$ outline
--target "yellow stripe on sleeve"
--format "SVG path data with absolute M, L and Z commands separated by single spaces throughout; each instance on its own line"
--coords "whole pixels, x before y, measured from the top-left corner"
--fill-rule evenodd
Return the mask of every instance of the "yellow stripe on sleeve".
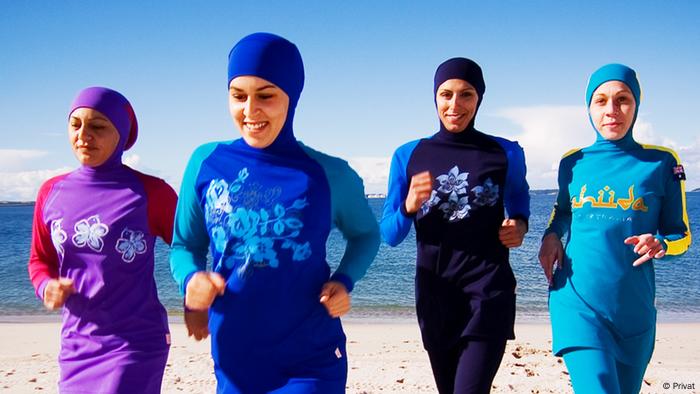
M 664 241 L 666 245 L 666 255 L 679 255 L 685 253 L 688 249 L 691 243 L 692 238 L 690 230 L 689 220 L 687 212 L 685 189 L 685 180 L 680 180 L 683 219 L 686 229 L 683 237 L 677 240 L 671 240 L 665 239 Z M 677 165 L 681 165 L 680 159 L 674 150 L 666 147 L 654 145 L 640 144 L 645 149 L 650 149 L 657 150 L 669 153 L 674 157 Z

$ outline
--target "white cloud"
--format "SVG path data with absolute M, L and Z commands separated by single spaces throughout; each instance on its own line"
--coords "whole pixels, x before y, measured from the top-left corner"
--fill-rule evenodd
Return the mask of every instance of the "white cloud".
M 649 143 L 665 146 L 673 149 L 678 155 L 684 167 L 687 177 L 686 190 L 692 190 L 700 187 L 700 135 L 693 140 L 686 144 L 682 144 L 667 138 L 660 139 L 656 138 L 651 139 Z M 639 141 L 643 143 L 647 141 Z
M 595 138 L 595 132 L 589 122 L 585 108 L 581 106 L 535 106 L 509 108 L 499 111 L 498 115 L 511 121 L 520 127 L 521 133 L 513 137 L 524 147 L 528 168 L 528 179 L 531 189 L 557 189 L 556 181 L 559 161 L 564 153 L 574 148 L 584 147 L 591 144 Z M 671 139 L 657 136 L 652 125 L 644 120 L 641 114 L 635 126 L 635 139 L 641 143 L 665 146 L 674 149 L 683 162 L 688 178 L 686 186 L 689 191 L 700 187 L 700 137 L 683 145 Z M 386 193 L 391 158 L 386 157 L 355 157 L 348 160 L 350 164 L 364 180 L 366 193 Z
M 519 126 L 522 132 L 514 137 L 524 147 L 528 168 L 528 181 L 532 189 L 557 188 L 556 180 L 559 160 L 570 149 L 584 147 L 591 144 L 595 138 L 595 132 L 589 122 L 585 106 L 533 106 L 531 107 L 513 107 L 498 111 L 497 115 L 507 119 Z M 635 125 L 635 139 L 641 143 L 665 146 L 674 149 L 683 162 L 688 178 L 686 186 L 689 191 L 700 187 L 700 136 L 689 142 L 682 144 L 669 138 L 656 135 L 652 124 L 644 120 L 642 112 Z M 350 164 L 364 180 L 366 193 L 386 193 L 391 158 L 375 157 L 356 157 L 348 159 Z
M 130 154 L 125 157 L 123 157 L 122 162 L 126 165 L 134 169 L 137 169 L 139 164 L 141 160 L 140 156 L 136 154 Z
M 514 137 L 524 149 L 528 168 L 527 176 L 531 189 L 557 188 L 556 181 L 559 160 L 568 150 L 589 145 L 595 140 L 595 134 L 588 120 L 585 107 L 581 106 L 534 106 L 532 107 L 516 107 L 500 110 L 497 114 L 509 120 L 517 125 L 522 129 L 522 133 Z
M 593 130 L 588 122 L 585 107 L 581 106 L 535 106 L 533 107 L 516 107 L 504 109 L 497 112 L 497 116 L 510 120 L 521 128 L 522 133 L 514 137 L 524 147 L 528 168 L 528 181 L 532 189 L 557 188 L 556 179 L 559 160 L 564 153 L 573 148 L 586 146 L 593 142 L 595 135 Z M 364 180 L 366 193 L 386 193 L 390 162 L 390 158 L 369 157 L 357 157 L 349 159 L 350 164 Z
M 585 107 L 581 106 L 534 106 L 532 107 L 514 107 L 501 110 L 497 114 L 511 121 L 520 127 L 522 132 L 514 138 L 524 147 L 528 169 L 528 181 L 532 189 L 557 188 L 556 179 L 559 160 L 564 153 L 573 148 L 585 147 L 595 140 L 595 132 L 589 122 Z M 653 125 L 643 119 L 643 114 L 640 114 L 634 129 L 635 139 L 641 143 L 665 146 L 674 149 L 679 155 L 684 164 L 688 177 L 687 188 L 691 190 L 700 186 L 700 150 L 700 136 L 687 145 L 682 145 L 669 138 L 658 136 L 654 131 Z
M 391 158 L 386 157 L 355 157 L 348 160 L 350 165 L 360 176 L 363 179 L 365 188 L 365 193 L 371 194 L 378 193 L 386 193 Z
M 59 169 L 12 172 L 0 172 L 0 201 L 31 201 L 35 200 L 38 189 L 44 181 L 54 176 L 68 172 L 72 169 L 68 167 L 58 168 Z
M 640 143 L 663 146 L 673 149 L 679 157 L 687 175 L 686 190 L 692 190 L 700 187 L 700 136 L 695 137 L 695 139 L 683 144 L 669 138 L 656 135 L 652 125 L 648 123 L 638 121 L 635 127 L 635 139 Z
M 63 167 L 56 169 L 27 170 L 21 171 L 26 167 L 22 162 L 39 157 L 43 156 L 47 153 L 39 151 L 0 150 L 0 154 L 2 154 L 0 172 L 0 201 L 29 201 L 34 200 L 39 187 L 45 180 L 59 174 L 69 172 L 75 168 Z M 123 158 L 123 163 L 133 168 L 138 169 L 141 162 L 140 156 L 136 154 L 131 154 Z M 7 155 L 6 152 L 12 153 Z
M 523 132 L 515 137 L 525 149 L 528 166 L 528 180 L 532 189 L 556 188 L 556 175 L 558 163 L 563 153 L 572 148 L 585 146 L 593 142 L 593 130 L 587 120 L 584 108 L 573 106 L 540 106 L 503 109 L 499 114 L 520 126 Z M 3 166 L 0 170 L 0 200 L 23 201 L 34 200 L 39 186 L 48 178 L 72 170 L 68 167 L 56 169 L 14 172 L 5 165 L 21 166 L 21 161 L 44 156 L 46 152 L 26 150 L 0 150 L 0 162 Z M 635 137 L 639 142 L 670 147 L 678 153 L 685 167 L 688 178 L 687 189 L 691 190 L 700 186 L 700 136 L 684 145 L 668 138 L 660 137 L 655 133 L 651 124 L 640 118 L 635 127 Z M 355 157 L 348 160 L 349 164 L 363 179 L 366 193 L 386 193 L 391 157 Z M 124 163 L 136 169 L 141 162 L 140 155 L 132 154 L 124 157 Z M 164 178 L 179 181 L 180 177 L 166 177 Z M 178 190 L 178 182 L 172 182 L 173 187 Z M 581 123 L 581 117 L 587 121 Z
M 24 169 L 27 162 L 47 155 L 47 152 L 38 150 L 7 149 L 0 149 L 0 171 L 5 172 L 12 172 Z

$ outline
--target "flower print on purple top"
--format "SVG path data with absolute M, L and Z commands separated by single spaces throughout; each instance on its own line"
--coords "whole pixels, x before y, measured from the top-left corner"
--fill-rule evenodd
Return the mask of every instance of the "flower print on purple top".
M 63 243 L 67 240 L 67 236 L 66 232 L 62 229 L 61 225 L 63 218 L 51 221 L 51 236 L 52 242 L 61 259 L 64 255 L 64 250 Z
M 147 245 L 145 239 L 144 233 L 140 231 L 135 231 L 125 228 L 121 234 L 121 238 L 118 239 L 115 247 L 118 252 L 122 254 L 122 260 L 127 263 L 132 263 L 137 254 L 144 254 L 147 250 Z
M 99 215 L 94 215 L 77 222 L 74 227 L 75 233 L 72 238 L 73 244 L 77 247 L 83 247 L 87 246 L 94 251 L 101 252 L 104 245 L 103 237 L 110 231 L 106 224 L 100 222 Z

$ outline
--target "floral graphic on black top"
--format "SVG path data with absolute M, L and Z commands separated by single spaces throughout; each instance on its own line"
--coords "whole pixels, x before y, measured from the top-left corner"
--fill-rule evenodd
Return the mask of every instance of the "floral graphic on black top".
M 440 175 L 436 179 L 439 183 L 438 189 L 432 191 L 430 197 L 421 207 L 421 211 L 423 215 L 427 214 L 433 206 L 437 206 L 438 209 L 444 213 L 443 217 L 452 223 L 467 217 L 470 209 L 467 189 L 468 185 L 468 172 L 460 173 L 458 166 L 454 166 L 447 174 Z
M 494 185 L 491 178 L 487 178 L 483 185 L 474 187 L 472 191 L 476 197 L 473 201 L 474 204 L 480 206 L 494 206 L 498 200 L 499 194 L 499 185 Z

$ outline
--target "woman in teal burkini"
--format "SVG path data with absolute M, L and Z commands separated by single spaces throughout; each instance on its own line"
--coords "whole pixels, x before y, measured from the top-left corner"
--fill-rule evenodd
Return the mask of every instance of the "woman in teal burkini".
M 570 151 L 561 159 L 558 176 L 559 192 L 550 223 L 543 238 L 539 258 L 550 285 L 549 303 L 553 337 L 553 352 L 565 359 L 575 393 L 638 393 L 653 351 L 656 325 L 654 259 L 685 253 L 689 246 L 691 238 L 686 210 L 684 187 L 685 174 L 676 154 L 671 149 L 640 144 L 634 140 L 632 131 L 640 103 L 640 86 L 633 69 L 619 64 L 608 64 L 593 73 L 587 86 L 586 97 L 590 120 L 597 133 L 596 142 L 588 147 Z M 562 248 L 561 238 L 568 233 L 566 248 Z

